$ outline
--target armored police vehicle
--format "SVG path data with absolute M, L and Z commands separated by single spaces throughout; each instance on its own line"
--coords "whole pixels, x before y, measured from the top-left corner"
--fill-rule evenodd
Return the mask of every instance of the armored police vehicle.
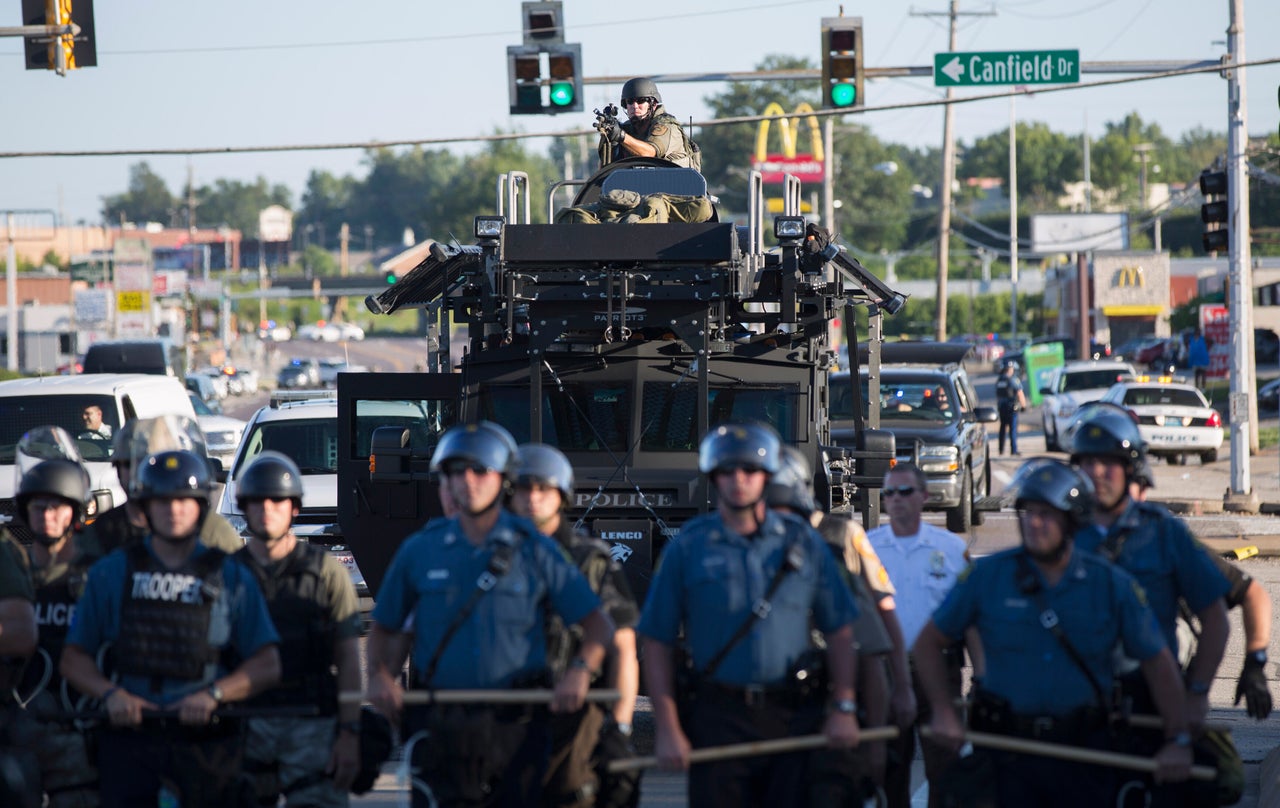
M 497 215 L 476 217 L 474 246 L 433 246 L 431 256 L 365 305 L 374 313 L 423 308 L 429 321 L 427 373 L 339 374 L 339 522 L 374 593 L 400 541 L 441 510 L 427 467 L 438 437 L 453 424 L 489 420 L 502 424 L 521 442 L 544 442 L 559 447 L 575 466 L 576 484 L 568 514 L 610 545 L 641 598 L 663 544 L 688 519 L 714 506 L 705 480 L 698 472 L 697 445 L 710 426 L 729 421 L 766 421 L 813 463 L 818 503 L 837 510 L 875 511 L 878 482 L 894 453 L 891 434 L 863 429 L 851 449 L 835 449 L 830 435 L 828 378 L 835 365 L 828 330 L 850 305 L 867 307 L 874 332 L 882 313 L 900 310 L 905 297 L 889 288 L 799 215 L 800 183 L 788 181 L 785 211 L 765 234 L 763 182 L 753 174 L 747 223 L 723 222 L 700 173 L 661 160 L 640 158 L 610 163 L 587 180 L 556 183 L 547 197 L 552 224 L 531 224 L 528 176 L 516 172 L 499 178 Z M 375 404 L 390 400 L 408 402 L 424 415 L 420 422 L 378 429 Z M 555 212 L 555 199 L 565 185 L 578 186 L 571 207 Z M 455 361 L 454 340 L 462 341 L 461 361 Z

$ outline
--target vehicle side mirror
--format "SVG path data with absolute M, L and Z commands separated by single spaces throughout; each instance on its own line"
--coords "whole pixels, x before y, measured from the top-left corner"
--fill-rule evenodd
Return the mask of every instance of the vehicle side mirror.
M 93 520 L 110 510 L 114 507 L 114 499 L 110 489 L 99 489 L 92 492 L 92 498 L 86 509 L 86 515 L 89 521 Z
M 217 482 L 225 484 L 228 477 L 228 473 L 219 458 L 208 457 L 207 460 L 211 468 L 214 477 Z
M 1050 396 L 1055 394 L 1051 388 L 1043 387 L 1038 391 L 1041 396 Z
M 974 409 L 974 416 L 977 421 L 981 423 L 994 423 L 999 421 L 998 411 L 994 408 L 985 406 L 979 406 Z

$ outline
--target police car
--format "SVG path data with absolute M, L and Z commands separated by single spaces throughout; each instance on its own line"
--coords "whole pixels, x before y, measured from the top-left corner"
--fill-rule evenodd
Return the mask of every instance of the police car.
M 1136 375 L 1134 367 L 1128 363 L 1105 359 L 1072 361 L 1052 370 L 1040 387 L 1042 418 L 1046 450 L 1065 450 L 1067 446 L 1065 439 L 1067 428 L 1074 420 L 1079 409 L 1084 405 L 1102 398 L 1113 385 Z
M 1222 417 L 1210 405 L 1201 391 L 1193 385 L 1168 376 L 1159 377 L 1139 376 L 1133 380 L 1113 385 L 1100 400 L 1122 406 L 1136 417 L 1140 433 L 1147 444 L 1150 455 L 1163 457 L 1170 462 L 1185 464 L 1188 455 L 1198 455 L 1203 463 L 1215 462 L 1224 439 Z

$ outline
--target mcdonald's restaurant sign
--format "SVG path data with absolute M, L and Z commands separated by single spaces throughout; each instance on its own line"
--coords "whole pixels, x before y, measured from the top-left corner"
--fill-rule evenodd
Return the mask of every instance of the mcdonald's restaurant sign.
M 1146 287 L 1146 281 L 1144 269 L 1140 264 L 1131 264 L 1120 267 L 1115 274 L 1115 286 L 1119 288 Z
M 781 105 L 772 102 L 763 112 L 766 117 L 760 121 L 752 163 L 753 169 L 761 171 L 764 183 L 782 183 L 787 174 L 793 175 L 803 183 L 820 182 L 824 179 L 824 153 L 819 124 L 811 106 L 803 102 L 796 107 L 794 114 L 801 115 L 808 113 L 807 117 L 794 119 L 783 117 L 786 113 Z M 807 124 L 810 137 L 810 153 L 798 153 L 797 142 L 801 120 Z M 769 152 L 769 136 L 771 124 L 776 119 L 781 139 L 782 152 Z

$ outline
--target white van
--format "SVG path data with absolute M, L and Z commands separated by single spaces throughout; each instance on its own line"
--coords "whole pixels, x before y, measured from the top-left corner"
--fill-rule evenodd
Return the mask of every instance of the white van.
M 15 446 L 28 430 L 42 426 L 59 426 L 74 437 L 90 475 L 93 491 L 110 490 L 115 505 L 127 499 L 111 465 L 111 435 L 127 420 L 165 415 L 183 415 L 195 420 L 195 411 L 181 381 L 171 376 L 140 374 L 87 374 L 74 376 L 56 376 L 20 379 L 0 382 L 0 519 L 14 515 L 14 498 L 17 482 L 15 468 Z M 90 407 L 99 407 L 104 428 L 93 434 L 87 429 L 83 413 Z

